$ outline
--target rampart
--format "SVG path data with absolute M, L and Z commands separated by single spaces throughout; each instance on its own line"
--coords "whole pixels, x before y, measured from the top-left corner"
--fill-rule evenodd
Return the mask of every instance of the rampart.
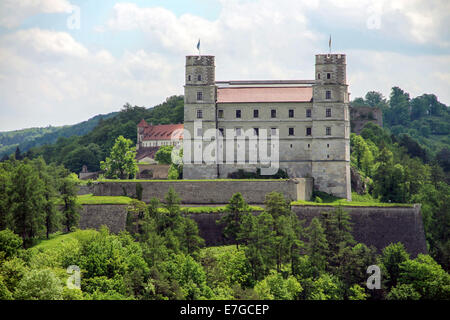
M 312 197 L 313 180 L 310 178 L 297 178 L 299 179 L 279 180 L 274 179 L 270 180 L 199 180 L 191 181 L 187 180 L 147 181 L 125 181 L 111 182 L 107 181 L 95 183 L 93 187 L 93 194 L 96 196 L 128 196 L 135 197 L 137 184 L 142 185 L 142 201 L 149 202 L 151 198 L 155 197 L 163 201 L 169 189 L 171 186 L 180 197 L 183 204 L 223 204 L 228 203 L 230 199 L 236 192 L 240 192 L 248 203 L 257 204 L 263 203 L 267 193 L 274 191 L 282 193 L 285 197 L 291 200 L 308 200 Z
M 379 251 L 391 243 L 402 242 L 409 253 L 414 256 L 420 253 L 427 253 L 421 214 L 419 205 L 412 207 L 343 207 L 349 212 L 353 226 L 353 235 L 356 241 L 363 243 L 369 246 L 373 245 Z M 126 205 L 84 205 L 80 221 L 80 228 L 98 228 L 102 225 L 106 225 L 111 231 L 116 233 L 125 228 L 127 212 Z M 225 213 L 193 213 L 187 215 L 196 221 L 199 228 L 200 236 L 205 239 L 206 246 L 213 246 L 231 244 L 230 240 L 223 238 L 223 226 L 216 223 Z M 296 213 L 300 220 L 306 220 L 306 227 L 313 217 L 319 216 L 321 212 L 335 209 L 335 207 L 327 206 L 293 206 L 292 210 Z

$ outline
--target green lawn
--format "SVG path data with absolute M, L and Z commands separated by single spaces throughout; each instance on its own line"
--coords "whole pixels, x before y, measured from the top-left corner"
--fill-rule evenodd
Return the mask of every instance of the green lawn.
M 412 207 L 414 204 L 392 203 L 383 203 L 373 198 L 369 195 L 360 195 L 354 192 L 352 194 L 352 201 L 347 201 L 346 199 L 334 197 L 323 193 L 318 193 L 323 202 L 307 201 L 295 201 L 291 202 L 291 205 L 296 205 L 303 206 L 301 205 L 324 206 L 356 206 L 360 207 L 364 206 L 373 207 Z
M 49 239 L 40 239 L 37 244 L 32 247 L 39 250 L 53 250 L 59 248 L 62 243 L 75 240 L 79 240 L 85 238 L 89 238 L 95 235 L 97 231 L 88 229 L 90 230 L 78 230 L 73 232 L 67 233 L 57 232 L 49 236 Z
M 125 205 L 130 203 L 132 199 L 128 197 L 124 196 L 94 196 L 91 194 L 87 194 L 85 195 L 79 195 L 78 198 L 78 203 L 82 205 L 98 205 L 102 204 L 104 205 L 108 204 L 121 205 Z

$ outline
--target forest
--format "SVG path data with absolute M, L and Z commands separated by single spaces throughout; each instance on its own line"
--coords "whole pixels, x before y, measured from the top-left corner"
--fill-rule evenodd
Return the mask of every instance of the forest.
M 195 221 L 183 215 L 178 195 L 171 189 L 163 202 L 153 199 L 147 204 L 135 198 L 128 206 L 127 230 L 114 235 L 104 228 L 98 231 L 77 229 L 80 207 L 77 200 L 77 186 L 80 182 L 75 175 L 85 163 L 91 171 L 99 170 L 101 162 L 106 160 L 120 135 L 132 145 L 136 142 L 136 125 L 143 117 L 149 124 L 183 122 L 183 96 L 173 96 L 151 110 L 127 104 L 115 117 L 99 120 L 97 126 L 85 135 L 59 138 L 56 143 L 33 148 L 23 153 L 19 150 L 0 163 L 0 228 L 0 299 L 230 299 L 369 300 L 386 300 L 450 299 L 450 260 L 449 115 L 448 107 L 440 103 L 434 95 L 424 95 L 412 99 L 400 88 L 394 87 L 388 100 L 376 92 L 369 92 L 365 97 L 352 100 L 352 106 L 366 106 L 383 109 L 384 128 L 368 122 L 359 135 L 351 134 L 351 166 L 357 172 L 365 189 L 353 198 L 369 203 L 420 203 L 429 255 L 411 257 L 401 243 L 390 244 L 380 252 L 354 240 L 351 233 L 352 223 L 344 207 L 337 206 L 335 210 L 312 220 L 308 225 L 294 217 L 289 202 L 277 193 L 266 194 L 265 209 L 255 216 L 240 194 L 235 194 L 225 209 L 226 214 L 220 222 L 224 227 L 224 235 L 235 244 L 229 246 L 205 248 Z M 379 265 L 383 275 L 381 290 L 370 290 L 366 287 L 367 265 Z M 80 289 L 66 287 L 67 268 L 72 265 L 79 266 L 81 277 Z M 330 196 L 316 191 L 313 201 L 327 202 Z

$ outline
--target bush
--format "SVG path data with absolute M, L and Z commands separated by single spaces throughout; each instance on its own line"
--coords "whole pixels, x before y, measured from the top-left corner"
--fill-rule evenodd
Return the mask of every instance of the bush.
M 3 251 L 5 254 L 5 258 L 7 258 L 16 255 L 17 251 L 21 248 L 23 243 L 21 238 L 12 231 L 8 229 L 7 229 L 0 231 L 0 251 Z
M 18 284 L 15 294 L 15 298 L 21 300 L 61 300 L 62 298 L 63 287 L 60 281 L 51 270 L 47 269 L 40 270 L 33 270 L 28 273 L 22 278 Z
M 319 196 L 315 196 L 314 201 L 314 202 L 318 203 L 322 203 L 323 201 Z

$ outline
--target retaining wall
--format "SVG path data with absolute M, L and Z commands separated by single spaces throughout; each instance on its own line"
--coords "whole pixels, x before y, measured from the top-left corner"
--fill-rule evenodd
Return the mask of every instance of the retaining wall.
M 211 181 L 206 180 L 192 181 L 185 181 L 181 180 L 130 182 L 100 182 L 94 183 L 93 190 L 94 195 L 99 196 L 121 196 L 125 195 L 134 197 L 136 194 L 136 186 L 139 182 L 143 189 L 142 200 L 148 203 L 153 196 L 164 202 L 164 198 L 170 187 L 172 187 L 180 197 L 182 203 L 189 204 L 223 204 L 228 203 L 230 199 L 236 192 L 240 192 L 248 203 L 255 204 L 259 204 L 263 203 L 267 193 L 274 191 L 282 193 L 287 198 L 293 200 L 308 200 L 312 197 L 313 178 L 297 178 L 299 179 L 279 180 L 253 180 L 249 181 L 241 180 L 219 181 L 221 180 Z
M 380 251 L 391 243 L 402 242 L 409 253 L 414 257 L 419 253 L 427 253 L 421 214 L 419 204 L 414 207 L 347 207 L 343 209 L 349 212 L 353 226 L 353 235 L 356 241 L 363 243 L 369 246 L 373 245 Z M 85 205 L 80 219 L 80 228 L 98 228 L 102 225 L 107 225 L 111 231 L 116 233 L 126 228 L 126 205 Z M 216 223 L 225 213 L 196 213 L 187 215 L 197 222 L 200 235 L 204 239 L 207 246 L 230 244 L 232 242 L 222 236 L 223 226 Z M 335 209 L 335 207 L 323 206 L 293 206 L 292 209 L 301 220 L 306 220 L 306 227 L 314 216 L 319 216 L 321 212 Z

